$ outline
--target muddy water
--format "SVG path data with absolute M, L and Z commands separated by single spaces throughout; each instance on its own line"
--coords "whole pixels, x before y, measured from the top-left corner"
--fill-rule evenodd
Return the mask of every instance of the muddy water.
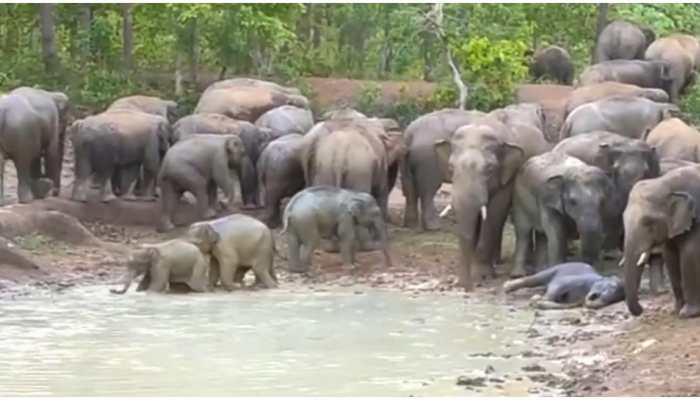
M 121 297 L 109 294 L 106 286 L 72 289 L 61 293 L 38 293 L 0 305 L 0 395 L 20 394 L 87 395 L 464 395 L 476 392 L 455 384 L 457 377 L 494 367 L 489 377 L 506 378 L 506 383 L 477 389 L 483 394 L 525 395 L 536 384 L 523 377 L 520 381 L 507 379 L 522 374 L 520 368 L 536 361 L 554 373 L 558 367 L 545 361 L 516 356 L 533 347 L 525 333 L 533 318 L 532 310 L 517 310 L 502 304 L 474 303 L 459 295 L 421 295 L 413 297 L 405 293 L 356 287 L 316 292 L 283 290 L 185 295 L 149 295 L 134 292 Z

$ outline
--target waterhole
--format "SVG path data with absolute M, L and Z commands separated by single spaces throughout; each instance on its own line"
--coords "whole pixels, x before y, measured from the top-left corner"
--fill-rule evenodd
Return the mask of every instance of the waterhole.
M 520 369 L 536 362 L 556 374 L 558 365 L 536 358 L 521 357 L 522 352 L 534 348 L 526 333 L 533 320 L 533 311 L 491 302 L 468 300 L 457 294 L 422 294 L 415 297 L 402 292 L 358 287 L 318 291 L 285 289 L 185 295 L 157 295 L 133 292 L 120 296 L 110 294 L 106 285 L 70 289 L 60 293 L 39 292 L 0 304 L 0 395 L 230 395 L 234 396 L 263 395 L 291 396 L 296 395 L 466 395 L 470 394 L 525 395 L 536 385 Z M 458 376 L 480 374 L 496 384 L 466 388 L 456 384 Z

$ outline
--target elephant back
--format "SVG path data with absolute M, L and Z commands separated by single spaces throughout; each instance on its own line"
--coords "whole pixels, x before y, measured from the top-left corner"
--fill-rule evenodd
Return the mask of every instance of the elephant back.
M 216 113 L 225 115 L 231 118 L 253 122 L 266 112 L 277 107 L 285 105 L 293 105 L 304 108 L 308 108 L 308 101 L 304 96 L 288 94 L 282 91 L 271 90 L 270 86 L 262 85 L 227 86 L 206 90 L 202 95 L 194 113 Z

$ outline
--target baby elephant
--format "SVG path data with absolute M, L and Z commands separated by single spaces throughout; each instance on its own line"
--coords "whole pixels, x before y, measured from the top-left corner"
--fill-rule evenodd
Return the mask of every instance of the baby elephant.
M 374 197 L 367 193 L 354 191 L 328 186 L 316 186 L 305 189 L 291 198 L 285 209 L 283 219 L 284 227 L 282 233 L 287 233 L 289 254 L 289 271 L 294 272 L 305 272 L 309 269 L 313 252 L 319 245 L 321 239 L 338 240 L 341 254 L 345 266 L 354 268 L 354 251 L 359 245 L 356 234 L 363 228 L 376 232 L 379 237 L 379 248 L 383 249 L 386 266 L 391 266 L 391 261 L 388 247 L 387 230 L 382 213 Z
M 582 305 L 587 308 L 598 309 L 622 301 L 625 297 L 623 284 L 621 279 L 615 276 L 605 277 L 599 274 L 588 264 L 577 262 L 570 262 L 556 265 L 530 276 L 508 281 L 503 285 L 506 293 L 514 291 L 520 288 L 546 286 L 546 292 L 543 300 L 536 303 L 537 307 L 543 309 L 560 309 L 577 307 Z
M 196 245 L 203 253 L 211 255 L 209 282 L 211 286 L 215 286 L 220 278 L 222 284 L 226 290 L 233 290 L 234 281 L 242 281 L 243 275 L 248 268 L 253 270 L 256 276 L 256 280 L 261 282 L 267 288 L 277 288 L 277 281 L 273 268 L 273 261 L 275 250 L 274 240 L 271 230 L 262 222 L 252 217 L 242 214 L 235 214 L 213 220 L 195 223 L 191 225 L 185 236 L 185 240 Z
M 124 281 L 124 287 L 120 290 L 111 289 L 111 293 L 124 294 L 129 288 L 132 281 L 140 275 L 144 275 L 136 291 L 146 290 L 150 292 L 164 292 L 168 290 L 170 283 L 184 283 L 194 291 L 201 292 L 210 291 L 207 279 L 207 270 L 209 266 L 209 256 L 203 254 L 198 247 L 186 241 L 178 239 L 151 245 L 143 245 L 141 249 L 132 253 L 127 263 L 128 271 Z

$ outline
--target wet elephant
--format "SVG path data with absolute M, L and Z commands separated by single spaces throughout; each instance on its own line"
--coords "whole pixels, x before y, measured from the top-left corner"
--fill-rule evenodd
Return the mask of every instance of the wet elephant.
M 597 101 L 609 96 L 620 95 L 638 97 L 642 97 L 660 103 L 666 103 L 670 100 L 668 95 L 663 89 L 649 88 L 645 88 L 630 84 L 610 81 L 596 83 L 577 88 L 570 94 L 566 104 L 566 115 L 570 114 L 574 109 L 581 105 Z
M 610 211 L 608 201 L 612 198 L 613 184 L 605 172 L 598 167 L 586 165 L 583 161 L 560 152 L 549 152 L 529 159 L 522 167 L 515 180 L 513 198 L 512 219 L 516 235 L 516 244 L 513 269 L 510 276 L 518 276 L 526 274 L 528 264 L 552 266 L 565 261 L 568 240 L 581 237 L 581 260 L 595 266 L 600 266 L 600 255 L 604 237 L 604 221 Z M 546 255 L 547 261 L 540 260 Z
M 548 78 L 553 80 L 557 83 L 565 85 L 571 85 L 574 77 L 574 66 L 567 50 L 558 46 L 548 46 L 538 50 L 534 53 L 533 60 L 530 66 L 530 73 L 535 81 L 543 78 Z
M 272 140 L 282 136 L 294 133 L 304 135 L 313 127 L 314 123 L 313 116 L 310 110 L 289 105 L 285 105 L 271 109 L 263 114 L 255 121 L 255 125 L 261 128 L 266 128 L 270 130 Z
M 647 143 L 655 148 L 660 158 L 682 160 L 692 162 L 700 162 L 700 132 L 695 128 L 689 125 L 677 118 L 670 118 L 660 123 L 653 129 L 648 134 L 645 139 Z
M 675 310 L 682 319 L 700 316 L 700 249 L 700 226 L 697 222 L 700 217 L 700 209 L 697 205 L 700 200 L 700 166 L 692 166 L 675 169 L 660 177 L 639 182 L 631 191 L 628 206 L 624 212 L 625 242 L 623 263 L 624 267 L 626 302 L 631 315 L 639 316 L 643 311 L 638 294 L 643 267 L 656 246 L 663 247 L 663 259 L 675 299 Z
M 629 22 L 620 20 L 616 20 L 608 24 L 601 32 L 596 43 L 595 54 L 595 62 L 599 63 L 610 60 L 621 59 L 643 59 L 646 48 L 655 40 L 655 34 L 651 29 Z
M 494 266 L 499 249 L 504 224 L 510 210 L 514 177 L 522 164 L 531 157 L 548 150 L 549 146 L 539 130 L 533 128 L 514 131 L 493 118 L 485 117 L 458 129 L 449 140 L 440 140 L 435 143 L 435 150 L 441 170 L 453 184 L 451 204 L 456 214 L 461 260 L 461 267 L 458 272 L 460 284 L 468 290 L 486 274 L 494 275 Z
M 297 193 L 287 204 L 283 217 L 283 233 L 287 235 L 289 256 L 289 271 L 294 272 L 307 272 L 311 265 L 311 257 L 315 249 L 320 245 L 321 239 L 328 239 L 338 242 L 344 266 L 354 269 L 356 247 L 375 247 L 383 250 L 385 267 L 391 266 L 386 224 L 381 210 L 374 197 L 367 193 L 326 186 L 314 186 Z M 356 233 L 360 227 L 378 233 L 379 239 L 377 246 L 359 245 Z
M 234 177 L 240 177 L 240 165 L 245 151 L 240 138 L 234 135 L 215 135 L 201 134 L 181 141 L 176 144 L 168 151 L 162 165 L 158 178 L 161 190 L 161 220 L 158 231 L 168 231 L 174 228 L 172 219 L 180 198 L 185 191 L 192 193 L 196 199 L 198 215 L 204 219 L 213 217 L 216 213 L 215 209 L 217 204 L 217 189 L 221 189 L 227 198 L 227 206 L 230 211 L 233 207 L 234 195 Z

